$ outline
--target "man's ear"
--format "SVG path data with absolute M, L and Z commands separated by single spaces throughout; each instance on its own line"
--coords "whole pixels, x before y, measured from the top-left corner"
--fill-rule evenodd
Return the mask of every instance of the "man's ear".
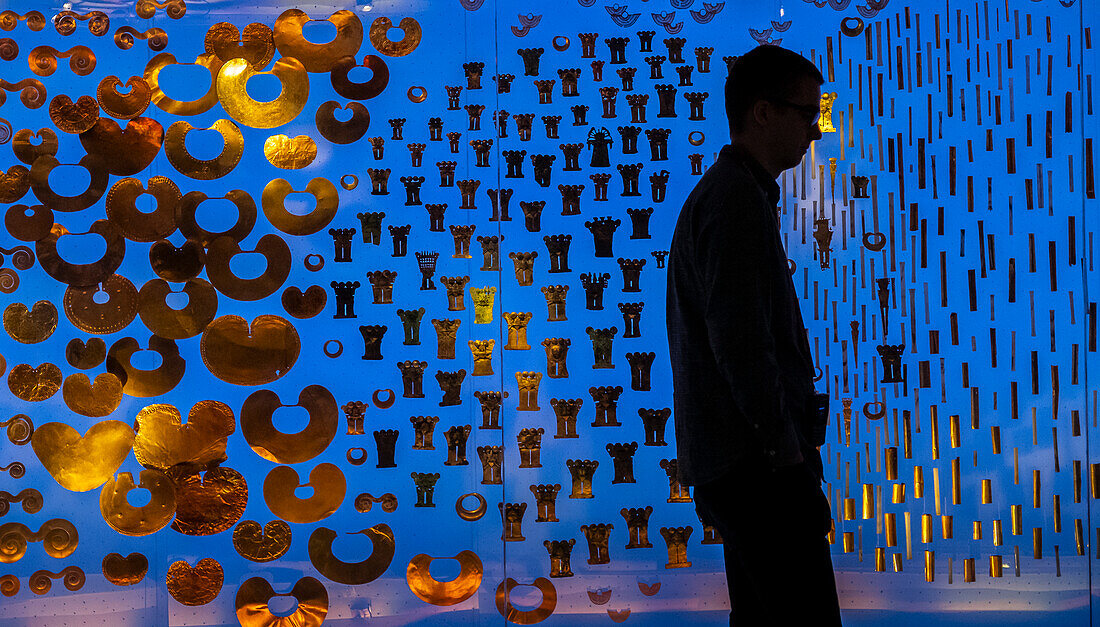
M 749 111 L 749 122 L 761 126 L 767 126 L 769 120 L 769 116 L 771 112 L 770 105 L 765 99 L 757 99 Z

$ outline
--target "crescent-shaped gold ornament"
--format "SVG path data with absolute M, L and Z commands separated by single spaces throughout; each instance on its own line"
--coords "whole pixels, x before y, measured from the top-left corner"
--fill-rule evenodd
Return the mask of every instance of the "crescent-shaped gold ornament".
M 332 515 L 344 500 L 347 486 L 344 474 L 338 467 L 330 463 L 320 463 L 310 473 L 308 483 L 300 484 L 298 472 L 288 466 L 279 466 L 271 470 L 265 479 L 263 490 L 265 501 L 273 514 L 286 521 L 297 523 L 311 523 L 319 521 Z M 298 488 L 307 486 L 313 488 L 313 495 L 304 499 L 299 498 L 294 494 Z
M 278 60 L 270 71 L 258 72 L 250 62 L 242 58 L 234 58 L 224 63 L 218 73 L 217 82 L 218 97 L 225 111 L 235 120 L 246 126 L 254 128 L 274 128 L 290 122 L 303 110 L 309 95 L 309 79 L 306 69 L 300 61 L 292 57 L 285 57 Z M 256 101 L 249 95 L 246 88 L 249 79 L 260 74 L 274 75 L 281 84 L 281 94 L 272 101 Z
M 348 10 L 340 10 L 333 13 L 327 20 L 335 27 L 336 35 L 329 43 L 317 44 L 307 41 L 303 34 L 303 25 L 310 21 L 326 21 L 312 19 L 304 12 L 298 9 L 288 9 L 278 16 L 274 24 L 274 38 L 275 46 L 283 57 L 292 57 L 300 61 L 308 72 L 329 72 L 336 60 L 346 56 L 354 56 L 360 48 L 363 40 L 363 25 L 357 14 Z
M 302 192 L 293 189 L 287 180 L 279 178 L 270 181 L 264 188 L 261 198 L 262 209 L 271 224 L 281 231 L 290 235 L 302 236 L 316 233 L 326 227 L 335 218 L 339 204 L 339 194 L 335 186 L 327 178 L 317 177 L 311 180 Z M 306 215 L 296 215 L 285 209 L 285 199 L 291 193 L 309 193 L 315 198 L 315 208 Z
M 253 577 L 246 580 L 238 589 L 235 601 L 237 619 L 242 627 L 321 627 L 328 613 L 329 601 L 327 590 L 320 581 L 312 577 L 303 577 L 296 582 L 289 593 L 277 594 L 266 579 L 259 577 Z M 297 602 L 297 607 L 293 613 L 283 616 L 274 615 L 269 607 L 270 598 L 278 596 L 292 596 Z
M 333 395 L 324 386 L 310 385 L 300 391 L 296 405 L 283 405 L 277 392 L 267 390 L 258 390 L 245 399 L 240 412 L 241 433 L 254 452 L 265 459 L 281 464 L 292 464 L 307 461 L 321 454 L 333 440 L 339 428 L 339 407 Z M 272 424 L 275 410 L 285 407 L 302 407 L 308 412 L 309 422 L 301 431 L 292 434 L 281 432 Z
M 192 116 L 201 114 L 211 109 L 218 102 L 217 77 L 223 63 L 214 53 L 206 53 L 198 56 L 194 63 L 188 64 L 178 63 L 174 55 L 165 51 L 151 58 L 144 69 L 143 77 L 151 92 L 151 102 L 167 113 L 180 116 Z M 207 69 L 210 75 L 210 86 L 207 92 L 201 98 L 191 101 L 178 101 L 166 96 L 160 86 L 159 77 L 160 72 L 169 65 L 198 65 Z
M 154 533 L 170 523 L 175 514 L 176 505 L 175 488 L 170 479 L 159 470 L 143 469 L 140 473 L 140 483 L 135 486 L 131 472 L 120 473 L 103 485 L 100 496 L 100 511 L 106 523 L 120 534 L 131 536 L 142 536 Z M 149 502 L 145 506 L 135 507 L 128 502 L 128 495 L 135 487 L 149 491 L 151 496 Z
M 530 584 L 520 584 L 509 576 L 498 587 L 495 594 L 496 605 L 499 612 L 510 622 L 520 625 L 531 625 L 543 621 L 551 615 L 556 607 L 557 596 L 555 587 L 549 579 L 540 576 Z M 528 585 L 536 587 L 542 593 L 542 600 L 538 606 L 529 610 L 518 610 L 512 604 L 510 598 L 510 591 L 518 585 Z
M 241 556 L 251 561 L 258 562 L 266 562 L 276 560 L 289 550 L 292 538 L 292 531 L 290 525 L 283 520 L 275 519 L 262 526 L 257 522 L 252 520 L 241 521 L 233 531 L 232 540 L 234 547 Z
M 376 19 L 372 24 L 369 31 L 369 38 L 372 44 L 381 54 L 392 57 L 406 56 L 415 50 L 421 42 L 422 36 L 422 30 L 420 24 L 415 18 L 409 17 L 402 18 L 397 27 L 404 32 L 401 40 L 395 41 L 388 38 L 388 31 L 395 27 L 389 18 L 384 16 Z
M 406 573 L 406 579 L 411 591 L 422 600 L 435 606 L 449 606 L 458 604 L 472 597 L 480 587 L 483 575 L 483 564 L 477 554 L 469 550 L 464 550 L 452 557 L 438 558 L 423 554 L 416 555 L 409 562 Z M 430 563 L 436 559 L 453 559 L 459 562 L 460 572 L 453 580 L 441 582 L 430 575 Z
M 213 159 L 201 160 L 192 156 L 187 149 L 185 141 L 188 133 L 196 129 L 185 121 L 178 121 L 169 126 L 164 139 L 164 151 L 169 161 L 176 170 L 188 177 L 199 180 L 211 180 L 223 177 L 232 171 L 238 164 L 243 153 L 244 138 L 238 126 L 228 119 L 219 119 L 211 126 L 203 130 L 214 130 L 220 134 L 224 145 L 221 153 Z
M 363 534 L 372 540 L 372 554 L 360 562 L 351 563 L 340 560 L 333 555 L 332 546 L 338 533 L 330 528 L 320 527 L 314 530 L 309 539 L 307 550 L 312 564 L 321 574 L 330 580 L 347 585 L 362 585 L 375 580 L 382 576 L 392 562 L 395 552 L 395 539 L 392 529 L 385 523 L 379 523 L 371 527 L 357 532 L 352 532 L 346 535 Z

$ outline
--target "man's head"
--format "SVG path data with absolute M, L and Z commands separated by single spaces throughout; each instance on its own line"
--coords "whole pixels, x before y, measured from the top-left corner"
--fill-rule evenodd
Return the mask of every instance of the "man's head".
M 725 84 L 726 109 L 732 139 L 750 149 L 766 169 L 776 174 L 799 163 L 812 141 L 822 137 L 817 125 L 823 77 L 814 64 L 795 52 L 773 45 L 761 45 L 741 56 L 733 63 Z

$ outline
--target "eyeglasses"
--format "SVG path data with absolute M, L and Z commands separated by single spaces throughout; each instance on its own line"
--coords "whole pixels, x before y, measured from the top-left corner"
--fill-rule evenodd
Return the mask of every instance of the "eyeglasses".
M 807 122 L 809 126 L 816 126 L 821 116 L 820 107 L 816 105 L 805 105 L 796 103 L 783 99 L 773 99 L 771 101 L 797 110 Z

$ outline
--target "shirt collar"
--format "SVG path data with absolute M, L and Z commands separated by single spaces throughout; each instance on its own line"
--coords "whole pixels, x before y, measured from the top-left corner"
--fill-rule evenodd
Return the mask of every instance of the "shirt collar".
M 777 206 L 780 198 L 780 188 L 776 181 L 751 154 L 742 146 L 727 143 L 720 151 L 719 158 L 731 160 L 742 163 L 758 183 L 765 194 L 771 207 Z

